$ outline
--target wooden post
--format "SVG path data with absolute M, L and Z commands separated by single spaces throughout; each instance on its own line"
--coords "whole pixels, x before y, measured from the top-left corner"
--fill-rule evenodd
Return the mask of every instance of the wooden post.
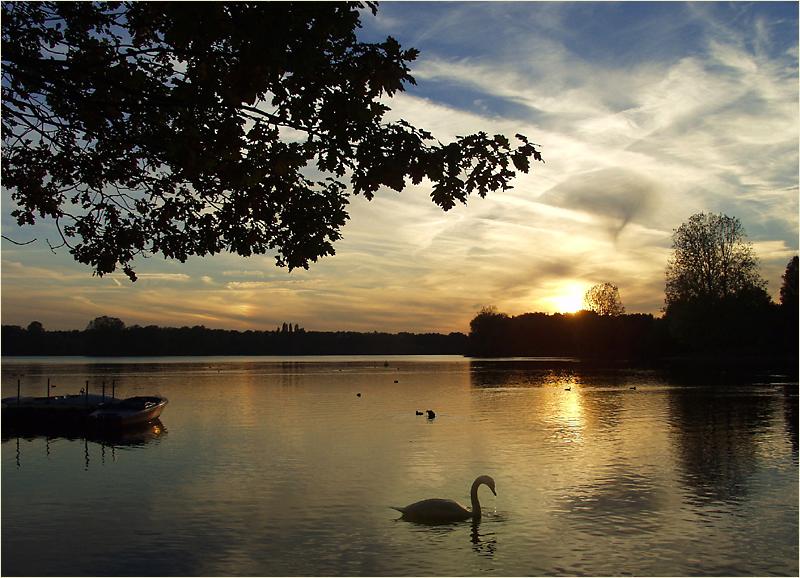
M 48 378 L 47 381 L 47 397 L 49 401 L 50 395 L 50 378 Z
M 105 381 L 102 381 L 102 398 L 104 401 L 105 397 Z
M 20 403 L 20 380 L 18 377 L 17 384 L 17 405 L 21 404 Z
M 85 403 L 88 407 L 88 396 L 89 386 L 89 382 L 90 381 L 86 380 L 85 393 Z
M 112 399 L 115 399 L 115 380 L 112 380 Z

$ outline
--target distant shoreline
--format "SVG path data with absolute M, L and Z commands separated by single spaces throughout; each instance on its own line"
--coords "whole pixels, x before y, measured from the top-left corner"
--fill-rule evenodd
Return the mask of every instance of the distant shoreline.
M 772 369 L 784 371 L 796 379 L 800 368 L 800 361 L 798 357 L 775 355 L 689 355 L 642 359 L 628 359 L 545 355 L 541 356 L 478 356 L 460 353 L 415 353 L 411 354 L 363 353 L 272 354 L 168 354 L 160 355 L 126 354 L 104 355 L 65 354 L 58 355 L 45 353 L 21 355 L 4 353 L 0 358 L 0 363 L 21 363 L 49 358 L 70 363 L 83 361 L 106 363 L 121 363 L 145 361 L 156 359 L 166 362 L 192 361 L 206 359 L 276 361 L 308 362 L 343 361 L 367 361 L 377 363 L 405 360 L 416 358 L 439 358 L 443 361 L 462 360 L 477 363 L 481 362 L 515 364 L 538 363 L 612 369 L 629 368 L 642 368 L 666 370 L 709 372 L 724 372 L 732 370 L 755 370 Z

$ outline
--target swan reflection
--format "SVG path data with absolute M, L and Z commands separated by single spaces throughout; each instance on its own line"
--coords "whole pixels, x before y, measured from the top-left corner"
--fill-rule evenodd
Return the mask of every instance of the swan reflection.
M 489 557 L 493 557 L 495 553 L 497 540 L 494 533 L 487 532 L 481 533 L 480 530 L 480 522 L 473 522 L 471 527 L 470 540 L 472 544 L 473 551 L 481 555 Z

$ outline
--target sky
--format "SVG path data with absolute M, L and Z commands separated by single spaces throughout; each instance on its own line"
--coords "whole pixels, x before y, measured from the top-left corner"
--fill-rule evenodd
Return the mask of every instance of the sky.
M 54 255 L 45 241 L 59 238 L 49 223 L 20 230 L 14 224 L 8 190 L 2 192 L 2 232 L 21 242 L 36 237 L 38 242 L 22 247 L 2 241 L 2 324 L 24 325 L 38 319 L 48 329 L 81 329 L 100 314 L 118 317 L 128 324 L 270 330 L 287 321 L 311 330 L 468 332 L 470 320 L 483 305 L 508 313 L 572 311 L 580 307 L 585 290 L 603 281 L 617 284 L 626 312 L 660 314 L 664 298 L 664 272 L 671 253 L 671 233 L 697 211 L 723 213 L 740 219 L 760 261 L 760 271 L 776 301 L 786 263 L 798 252 L 798 13 L 797 3 L 385 2 L 375 17 L 365 11 L 359 36 L 363 41 L 382 41 L 388 35 L 422 52 L 411 68 L 418 84 L 389 100 L 388 120 L 404 119 L 446 141 L 475 132 L 523 134 L 539 145 L 546 163 L 535 163 L 533 172 L 516 178 L 510 191 L 490 193 L 444 213 L 432 203 L 426 182 L 400 192 L 381 190 L 371 202 L 353 196 L 335 255 L 292 273 L 276 267 L 271 254 L 246 258 L 225 254 L 179 262 L 156 256 L 134 263 L 140 280 L 132 284 L 121 272 L 98 278 L 61 248 Z

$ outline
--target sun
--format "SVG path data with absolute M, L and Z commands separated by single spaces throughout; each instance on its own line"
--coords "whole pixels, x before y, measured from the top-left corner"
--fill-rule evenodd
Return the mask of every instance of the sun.
M 585 289 L 582 285 L 574 284 L 569 284 L 562 288 L 557 295 L 551 298 L 550 301 L 554 310 L 560 313 L 574 313 L 584 308 L 584 299 Z

